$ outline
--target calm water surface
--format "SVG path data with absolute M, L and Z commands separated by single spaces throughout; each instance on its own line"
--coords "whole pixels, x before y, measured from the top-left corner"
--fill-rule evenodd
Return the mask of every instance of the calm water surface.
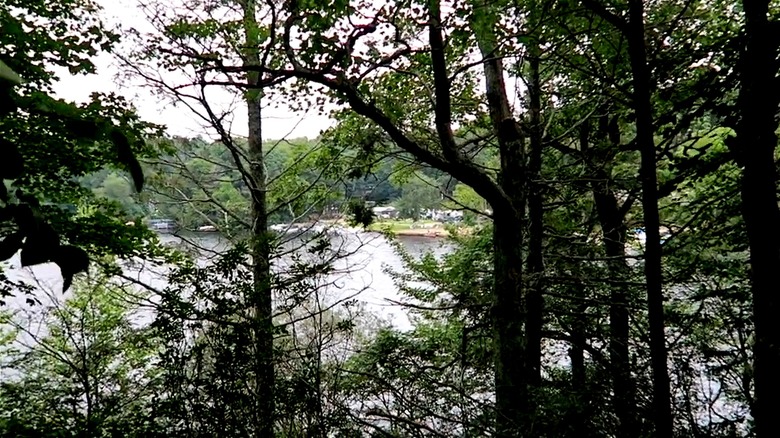
M 404 266 L 393 245 L 381 234 L 349 230 L 330 237 L 332 249 L 343 254 L 334 263 L 337 272 L 327 278 L 322 296 L 325 301 L 337 301 L 353 297 L 365 305 L 366 309 L 389 321 L 398 328 L 406 329 L 412 327 L 403 308 L 391 302 L 402 300 L 394 281 L 387 271 L 404 272 Z M 36 287 L 36 297 L 43 302 L 62 299 L 60 269 L 51 263 L 28 268 L 20 268 L 18 255 L 4 264 L 5 275 L 14 280 L 22 280 Z M 199 259 L 203 265 L 210 258 L 229 247 L 229 242 L 214 233 L 178 237 L 171 235 L 162 235 L 161 239 L 165 244 L 181 245 L 192 244 L 198 247 Z M 440 256 L 451 250 L 451 245 L 445 239 L 411 236 L 398 236 L 397 240 L 405 251 L 414 256 L 420 256 L 428 252 Z M 129 263 L 125 274 L 141 283 L 147 284 L 160 289 L 165 287 L 166 269 Z M 26 302 L 26 297 L 17 295 L 6 299 L 6 309 L 29 311 L 30 307 Z M 290 251 L 300 247 L 300 239 L 292 239 L 282 246 Z M 275 269 L 281 269 L 289 259 L 287 255 L 276 262 Z

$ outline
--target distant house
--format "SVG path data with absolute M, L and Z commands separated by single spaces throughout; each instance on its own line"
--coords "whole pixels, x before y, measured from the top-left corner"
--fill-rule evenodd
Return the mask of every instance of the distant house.
M 173 232 L 177 231 L 179 227 L 176 221 L 172 219 L 149 219 L 147 222 L 148 227 L 154 231 L 163 232 Z
M 431 212 L 431 218 L 438 221 L 445 222 L 460 222 L 463 218 L 463 212 L 456 210 L 435 210 Z
M 372 211 L 375 217 L 382 219 L 393 219 L 397 218 L 399 213 L 397 209 L 390 206 L 384 207 L 372 207 Z

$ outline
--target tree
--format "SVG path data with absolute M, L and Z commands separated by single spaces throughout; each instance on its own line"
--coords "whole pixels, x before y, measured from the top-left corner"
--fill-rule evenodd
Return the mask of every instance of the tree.
M 196 182 L 193 194 L 206 197 L 206 203 L 215 205 L 225 214 L 234 218 L 244 229 L 241 238 L 247 237 L 247 244 L 252 257 L 252 288 L 242 290 L 244 305 L 251 309 L 251 335 L 243 338 L 251 352 L 251 371 L 247 384 L 253 409 L 246 412 L 251 420 L 251 428 L 257 436 L 273 436 L 275 412 L 273 350 L 272 292 L 270 267 L 273 243 L 269 230 L 268 181 L 262 135 L 261 112 L 263 97 L 260 74 L 250 71 L 245 74 L 232 92 L 242 101 L 248 112 L 247 139 L 239 141 L 229 129 L 219 111 L 205 95 L 206 78 L 198 68 L 199 61 L 179 50 L 190 42 L 199 46 L 218 46 L 247 68 L 265 64 L 267 57 L 261 45 L 261 26 L 256 15 L 261 5 L 252 0 L 225 3 L 224 10 L 238 26 L 214 27 L 217 23 L 208 16 L 213 7 L 200 11 L 198 5 L 181 13 L 189 14 L 190 21 L 181 16 L 169 17 L 165 14 L 166 4 L 153 2 L 146 5 L 146 11 L 157 32 L 146 36 L 147 40 L 138 42 L 142 49 L 125 61 L 129 70 L 164 92 L 177 103 L 187 105 L 208 124 L 218 137 L 241 181 L 246 190 L 247 211 L 239 212 L 230 210 L 216 198 L 212 187 L 200 185 L 188 167 L 178 167 L 189 172 L 189 181 Z M 192 95 L 182 87 L 174 88 L 156 74 L 159 64 L 170 66 L 174 65 L 192 74 L 191 87 L 200 88 L 200 95 Z M 212 164 L 207 160 L 199 159 L 185 164 L 207 169 Z M 158 46 L 157 42 L 166 46 L 165 58 L 157 58 Z M 186 202 L 193 202 L 191 196 L 179 190 L 178 197 Z M 225 168 L 217 168 L 217 172 L 223 173 Z M 211 222 L 224 228 L 225 224 Z M 200 213 L 208 220 L 208 214 Z
M 253 310 L 252 321 L 252 328 L 254 355 L 253 359 L 255 407 L 255 419 L 258 436 L 271 436 L 274 432 L 275 411 L 273 345 L 274 325 L 273 321 L 271 271 L 271 239 L 268 228 L 267 183 L 262 140 L 261 110 L 262 106 L 262 90 L 258 88 L 260 84 L 260 73 L 250 68 L 264 65 L 268 55 L 261 52 L 260 26 L 257 21 L 257 3 L 253 0 L 239 1 L 242 11 L 244 37 L 241 55 L 244 67 L 249 67 L 246 77 L 246 84 L 250 89 L 245 94 L 248 116 L 247 160 L 249 165 L 249 183 L 252 209 L 250 251 L 253 262 L 253 287 L 247 301 Z
M 733 81 L 730 75 L 715 76 L 708 72 L 681 73 L 680 66 L 689 66 L 704 47 L 719 51 L 727 59 L 730 51 L 722 41 L 733 37 L 728 26 L 707 26 L 707 17 L 718 8 L 681 7 L 673 3 L 644 6 L 639 2 L 626 2 L 620 5 L 607 5 L 599 2 L 585 1 L 589 15 L 583 16 L 583 28 L 563 27 L 573 44 L 578 44 L 576 32 L 594 27 L 605 26 L 594 36 L 592 58 L 578 64 L 576 76 L 583 73 L 604 86 L 604 100 L 593 105 L 598 133 L 594 136 L 587 121 L 580 131 L 580 150 L 589 152 L 583 157 L 573 150 L 577 157 L 592 160 L 594 196 L 601 219 L 606 248 L 616 271 L 626 272 L 619 259 L 625 256 L 624 231 L 637 188 L 626 185 L 619 201 L 613 188 L 622 186 L 604 166 L 622 151 L 637 150 L 641 158 L 640 172 L 642 207 L 641 221 L 647 234 L 643 247 L 645 276 L 649 314 L 651 355 L 653 361 L 655 434 L 669 436 L 674 428 L 667 355 L 669 337 L 665 329 L 664 290 L 673 291 L 675 287 L 662 282 L 660 235 L 646 230 L 660 226 L 659 201 L 674 192 L 685 178 L 713 172 L 724 162 L 724 158 L 708 163 L 696 157 L 673 157 L 677 148 L 686 148 L 687 140 L 702 135 L 699 129 L 702 120 L 720 112 L 720 103 L 706 97 L 716 88 Z M 615 382 L 616 402 L 626 408 L 633 404 L 619 401 L 632 400 L 632 384 L 627 371 L 629 316 L 624 307 L 630 304 L 619 290 L 615 290 L 610 322 L 613 326 L 613 355 L 616 360 Z M 619 409 L 624 436 L 635 436 L 637 432 L 629 409 Z M 685 26 L 696 26 L 708 35 L 703 44 L 690 38 Z M 626 126 L 620 114 L 630 114 L 635 126 Z M 615 53 L 624 55 L 628 63 L 621 63 Z M 677 16 L 677 21 L 664 21 L 669 16 Z M 628 142 L 631 146 L 620 146 L 621 142 Z M 677 48 L 691 49 L 691 54 Z M 663 83 L 667 92 L 659 91 Z M 669 35 L 663 39 L 657 35 Z
M 772 328 L 771 266 L 777 263 L 777 234 L 769 221 L 776 217 L 777 42 L 772 5 L 763 1 L 742 5 L 696 1 L 497 1 L 353 3 L 205 1 L 173 9 L 165 2 L 143 3 L 155 33 L 129 34 L 143 44 L 126 66 L 179 105 L 186 105 L 206 123 L 216 140 L 172 139 L 173 149 L 145 167 L 155 190 L 138 198 L 193 228 L 212 223 L 232 241 L 211 260 L 188 260 L 175 266 L 166 286 L 158 288 L 154 331 L 163 346 L 154 374 L 162 384 L 139 404 L 141 414 L 128 414 L 136 430 L 147 430 L 140 417 L 166 435 L 399 436 L 695 436 L 700 437 L 773 436 L 767 407 L 775 384 L 768 372 L 777 357 Z M 407 331 L 384 327 L 359 334 L 350 297 L 326 295 L 339 271 L 332 262 L 351 250 L 353 241 L 315 232 L 313 239 L 268 231 L 271 221 L 305 223 L 347 206 L 364 225 L 372 219 L 367 203 L 392 200 L 398 173 L 420 177 L 397 187 L 397 205 L 414 217 L 424 205 L 444 204 L 490 218 L 451 240 L 452 252 L 443 257 L 402 255 L 406 268 L 393 276 L 414 326 Z M 260 117 L 270 111 L 267 103 L 280 95 L 289 105 L 330 111 L 339 124 L 316 140 L 261 141 Z M 115 198 L 124 195 L 113 170 L 65 173 Z M 231 105 L 220 108 L 212 98 L 222 91 L 250 114 L 247 139 L 231 131 Z M 75 219 L 119 211 L 115 201 L 78 204 Z M 12 411 L 23 411 L 23 393 L 9 390 L 2 402 Z M 77 144 L 103 147 L 118 125 L 102 125 L 96 140 Z M 34 120 L 35 106 L 12 113 L 14 128 Z M 59 410 L 48 416 L 78 424 L 82 414 Z M 44 193 L 40 178 L 21 182 Z M 74 193 L 54 190 L 68 200 Z
M 458 248 L 440 260 L 428 254 L 416 259 L 396 245 L 406 264 L 404 271 L 393 273 L 417 323 L 410 332 L 384 327 L 364 342 L 358 353 L 350 357 L 338 372 L 343 382 L 341 391 L 352 404 L 349 416 L 364 434 L 373 433 L 382 436 L 454 436 L 496 433 L 492 416 L 493 404 L 483 396 L 492 391 L 492 357 L 495 346 L 491 340 L 490 317 L 492 277 L 491 260 L 492 242 L 490 228 L 480 228 L 473 236 L 457 237 Z
M 452 201 L 448 202 L 454 209 L 464 209 L 464 217 L 467 223 L 474 223 L 480 216 L 489 216 L 489 207 L 486 201 L 482 198 L 471 188 L 461 183 L 455 185 L 452 196 Z
M 225 342 L 216 352 L 241 342 L 249 357 L 224 353 L 236 361 L 236 369 L 220 368 L 225 382 L 242 387 L 233 394 L 240 403 L 230 415 L 230 427 L 243 423 L 236 433 L 258 436 L 273 436 L 277 420 L 274 371 L 278 352 L 274 348 L 274 336 L 276 332 L 274 303 L 295 295 L 295 281 L 279 283 L 271 267 L 274 259 L 287 269 L 285 257 L 297 258 L 296 253 L 313 251 L 309 245 L 319 248 L 330 247 L 321 240 L 295 239 L 283 233 L 269 232 L 270 220 L 307 221 L 327 205 L 336 173 L 333 157 L 324 148 L 281 140 L 263 142 L 262 117 L 270 95 L 279 81 L 270 81 L 258 70 L 274 62 L 266 37 L 275 30 L 267 24 L 274 19 L 274 12 L 263 2 L 241 0 L 228 2 L 196 2 L 171 14 L 169 2 L 147 2 L 143 9 L 155 31 L 145 35 L 132 34 L 142 48 L 123 60 L 128 71 L 175 102 L 188 108 L 203 121 L 218 143 L 193 144 L 183 152 L 161 164 L 157 177 L 162 181 L 177 181 L 167 187 L 157 187 L 175 203 L 184 205 L 183 211 L 193 212 L 221 232 L 235 225 L 228 236 L 242 258 L 231 274 L 244 279 L 251 278 L 251 285 L 229 290 L 241 296 L 231 296 L 229 304 L 243 324 L 237 329 L 229 318 L 211 322 L 210 331 Z M 212 52 L 223 54 L 242 66 L 243 72 L 232 81 L 224 81 L 203 68 L 203 55 Z M 222 108 L 210 93 L 219 90 L 236 99 L 248 111 L 247 136 L 239 136 L 230 125 L 231 108 Z M 192 306 L 225 304 L 220 297 L 193 294 Z M 164 77 L 159 72 L 172 68 L 182 73 L 181 77 Z M 207 283 L 186 286 L 219 290 L 224 285 Z M 311 270 L 324 269 L 317 260 L 299 263 L 315 266 Z M 177 170 L 173 177 L 164 173 L 166 169 Z M 243 195 L 243 202 L 237 201 L 236 193 Z M 230 219 L 219 221 L 215 213 Z
M 774 116 L 780 103 L 780 87 L 777 80 L 779 43 L 776 34 L 777 21 L 769 21 L 770 1 L 743 1 L 744 15 L 744 48 L 739 66 L 740 80 L 740 92 L 737 104 L 738 120 L 733 149 L 744 168 L 741 186 L 743 214 L 750 244 L 750 255 L 755 331 L 754 357 L 755 403 L 752 412 L 756 422 L 756 432 L 759 437 L 776 436 L 780 431 L 780 427 L 771 416 L 780 385 L 771 370 L 780 366 L 780 340 L 777 336 L 778 328 L 774 317 L 780 305 L 774 291 L 774 271 L 780 263 L 780 236 L 773 225 L 780 219 L 780 209 L 777 205 L 775 155 L 778 139 L 776 133 L 778 126 Z
M 3 105 L 0 109 L 0 140 L 9 160 L 4 161 L 1 178 L 14 180 L 10 186 L 0 185 L 3 232 L 3 259 L 8 259 L 21 249 L 21 265 L 32 265 L 50 261 L 56 262 L 62 270 L 65 288 L 69 287 L 74 274 L 86 270 L 89 258 L 82 247 L 93 253 L 107 252 L 126 255 L 138 250 L 146 236 L 141 229 L 127 229 L 117 220 L 109 220 L 111 208 L 95 209 L 96 214 L 79 220 L 61 209 L 60 205 L 98 203 L 77 183 L 80 177 L 110 165 L 128 169 L 138 190 L 143 185 L 143 176 L 135 155 L 151 153 L 143 141 L 143 137 L 156 131 L 155 125 L 142 123 L 125 101 L 115 96 L 93 95 L 89 104 L 77 105 L 56 99 L 47 94 L 56 77 L 52 71 L 53 66 L 67 67 L 72 74 L 86 73 L 95 70 L 90 58 L 100 51 L 109 50 L 117 38 L 104 29 L 94 15 L 96 8 L 91 2 L 66 1 L 53 3 L 5 2 L 0 9 L 0 21 L 3 27 L 2 44 L 10 50 L 0 56 L 0 67 L 3 71 L 0 88 Z M 104 239 L 106 229 L 128 238 L 124 239 Z M 3 287 L 3 293 L 7 295 L 14 286 Z
M 441 204 L 441 191 L 435 181 L 420 175 L 412 175 L 401 187 L 401 196 L 394 204 L 399 211 L 401 216 L 417 220 L 422 216 L 424 210 L 434 209 Z
M 134 198 L 133 189 L 129 180 L 113 172 L 106 175 L 100 186 L 94 189 L 98 197 L 108 199 L 119 204 L 121 208 L 128 216 L 134 218 L 142 215 L 139 204 Z
M 463 45 L 449 46 L 453 53 L 446 53 L 442 12 L 438 1 L 423 6 L 429 42 L 423 49 L 430 58 L 418 58 L 405 39 L 414 37 L 419 30 L 413 23 L 420 10 L 391 5 L 388 10 L 377 10 L 366 5 L 365 12 L 374 11 L 366 24 L 359 24 L 330 40 L 331 24 L 354 13 L 349 6 L 323 11 L 313 5 L 291 4 L 283 11 L 287 17 L 279 40 L 271 39 L 270 44 L 281 44 L 280 51 L 285 54 L 289 69 L 275 70 L 265 66 L 216 66 L 215 70 L 223 72 L 261 71 L 279 77 L 295 76 L 326 87 L 348 104 L 352 111 L 372 121 L 403 150 L 425 163 L 446 172 L 474 189 L 490 203 L 494 210 L 495 256 L 495 307 L 497 420 L 501 423 L 498 436 L 517 436 L 529 410 L 528 389 L 529 377 L 526 369 L 514 365 L 518 357 L 525 357 L 522 325 L 525 313 L 523 306 L 522 254 L 526 184 L 522 148 L 522 133 L 511 112 L 503 76 L 503 64 L 495 32 L 500 5 L 472 9 L 465 5 L 461 6 L 464 15 L 470 18 L 472 28 L 461 26 L 461 32 L 475 37 L 484 58 L 484 74 L 487 80 L 486 95 L 474 98 L 487 103 L 490 123 L 488 128 L 497 138 L 501 167 L 497 181 L 488 172 L 472 164 L 456 143 L 452 128 L 454 108 L 452 102 L 460 88 L 470 91 L 471 70 L 448 65 L 447 58 L 462 57 L 467 50 Z M 415 81 L 407 82 L 392 74 L 377 76 L 374 82 L 368 75 L 384 65 L 402 60 L 412 63 L 434 87 L 428 98 L 436 104 L 415 108 L 395 100 L 385 100 L 381 106 L 377 104 L 388 82 L 418 88 L 421 84 L 419 73 L 414 75 Z M 400 45 L 388 40 L 386 46 L 369 54 L 373 59 L 367 62 L 359 60 L 353 52 L 359 39 L 374 32 L 379 24 L 398 29 Z M 308 47 L 328 54 L 323 58 L 305 50 L 297 52 L 290 43 L 293 31 L 301 24 L 314 35 Z M 408 121 L 418 128 L 420 120 L 415 118 L 422 110 L 435 115 L 436 136 L 424 129 L 403 130 L 401 120 Z M 452 81 L 449 72 L 462 73 L 463 82 Z M 328 19 L 317 22 L 310 18 L 322 14 Z
M 12 360 L 5 365 L 6 371 L 12 370 L 16 377 L 3 381 L 2 394 L 4 434 L 16 436 L 102 436 L 120 433 L 126 436 L 152 436 L 157 434 L 152 419 L 156 379 L 155 359 L 158 353 L 157 340 L 148 328 L 136 326 L 137 309 L 122 296 L 127 294 L 103 278 L 88 282 L 77 282 L 72 296 L 61 301 L 54 292 L 42 307 L 8 316 L 3 324 L 15 333 L 16 352 L 10 355 Z
M 632 76 L 632 105 L 636 119 L 636 135 L 635 140 L 641 156 L 640 177 L 642 184 L 642 205 L 646 236 L 644 261 L 650 329 L 650 338 L 654 386 L 654 420 L 655 432 L 659 436 L 673 436 L 673 427 L 669 375 L 668 371 L 665 327 L 660 226 L 658 207 L 657 164 L 653 122 L 652 84 L 648 66 L 645 37 L 645 10 L 642 1 L 629 0 L 628 5 L 628 18 L 624 19 L 613 14 L 598 3 L 590 2 L 591 8 L 605 20 L 611 23 L 624 35 L 628 45 L 627 53 L 630 61 L 630 69 Z

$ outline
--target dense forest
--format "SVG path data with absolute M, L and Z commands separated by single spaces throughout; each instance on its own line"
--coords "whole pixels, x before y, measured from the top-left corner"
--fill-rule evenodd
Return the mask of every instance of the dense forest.
M 108 25 L 98 0 L 0 0 L 0 257 L 0 437 L 618 437 L 780 437 L 776 408 L 780 402 L 780 281 L 780 213 L 777 176 L 780 123 L 780 2 L 767 0 L 449 0 L 445 1 L 127 0 L 144 26 Z M 100 75 L 94 59 L 111 54 L 124 79 L 201 123 L 202 133 L 177 137 L 119 93 L 94 93 L 85 103 L 58 99 L 54 86 L 63 76 Z M 345 293 L 339 279 L 365 268 L 351 262 L 356 252 L 382 257 L 367 237 L 392 245 L 404 268 L 384 269 L 393 279 L 380 290 L 409 316 L 410 326 L 400 328 L 356 293 Z M 391 228 L 377 228 L 376 206 L 394 206 L 400 220 L 419 221 L 438 211 L 462 212 L 463 221 L 448 224 L 444 253 L 411 254 Z M 268 138 L 263 131 L 281 101 L 291 110 L 327 113 L 335 123 L 314 138 Z M 152 218 L 177 222 L 177 243 L 147 227 Z M 306 224 L 312 232 L 292 235 L 278 225 Z M 207 246 L 192 233 L 208 229 L 219 243 Z M 54 283 L 37 277 L 55 269 Z

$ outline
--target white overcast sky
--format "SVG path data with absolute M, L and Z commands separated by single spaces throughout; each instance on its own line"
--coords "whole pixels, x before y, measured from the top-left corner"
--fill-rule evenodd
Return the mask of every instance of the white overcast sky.
M 85 76 L 70 76 L 67 71 L 59 72 L 61 80 L 55 87 L 55 92 L 58 97 L 72 101 L 81 102 L 86 101 L 92 92 L 114 92 L 127 98 L 135 105 L 141 117 L 146 120 L 168 126 L 168 134 L 189 137 L 209 137 L 214 135 L 205 129 L 203 124 L 185 107 L 174 107 L 169 103 L 160 101 L 147 90 L 134 84 L 121 83 L 115 78 L 120 69 L 111 54 L 103 54 L 95 60 L 97 68 L 97 74 Z M 314 138 L 323 130 L 328 128 L 332 122 L 326 117 L 313 114 L 295 113 L 282 107 L 274 108 L 269 106 L 264 112 L 263 135 L 265 139 L 272 139 L 304 137 Z M 110 26 L 118 24 L 124 27 L 146 28 L 144 16 L 136 9 L 136 0 L 96 0 L 103 8 L 104 21 Z M 240 104 L 234 112 L 233 133 L 237 135 L 246 135 L 246 111 Z

